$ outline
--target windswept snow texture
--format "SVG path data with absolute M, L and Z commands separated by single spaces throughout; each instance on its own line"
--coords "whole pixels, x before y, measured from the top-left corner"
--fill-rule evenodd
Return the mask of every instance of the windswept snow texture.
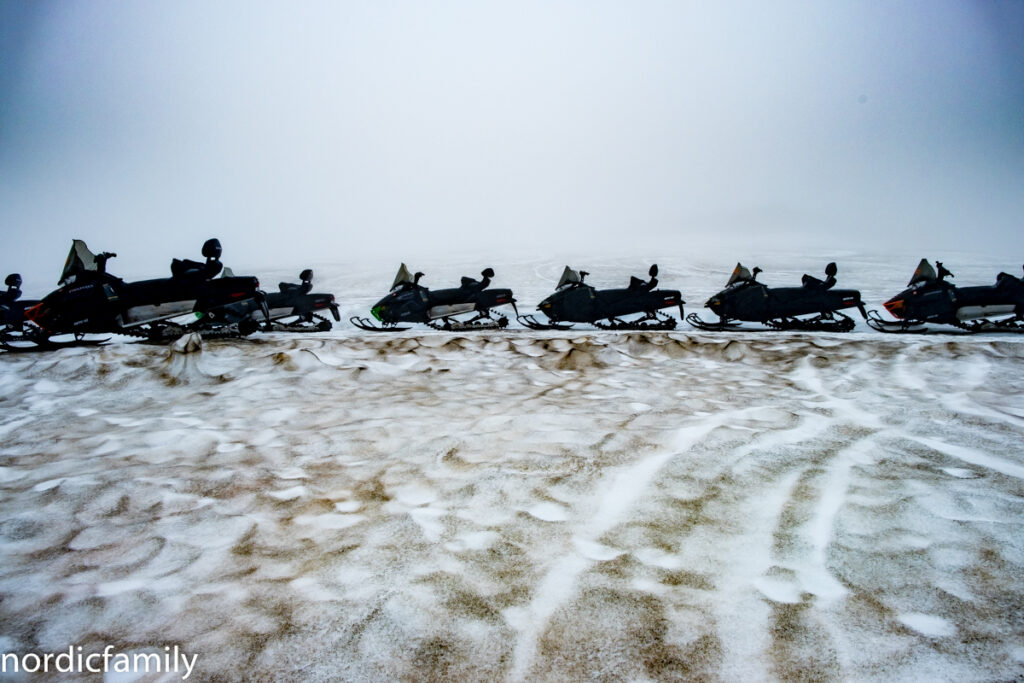
M 0 635 L 6 651 L 60 652 L 73 645 L 134 650 L 175 645 L 199 656 L 195 678 L 446 680 L 1004 680 L 1024 676 L 1024 394 L 1021 389 L 1024 344 L 1015 339 L 786 334 L 531 332 L 363 334 L 340 327 L 329 335 L 271 335 L 240 342 L 207 342 L 199 354 L 135 344 L 0 357 Z

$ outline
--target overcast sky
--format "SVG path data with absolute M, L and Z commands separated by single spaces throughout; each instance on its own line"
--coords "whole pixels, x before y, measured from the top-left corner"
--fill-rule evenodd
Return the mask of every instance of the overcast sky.
M 415 260 L 417 254 L 478 253 L 498 267 L 502 255 L 532 249 L 623 253 L 656 246 L 680 253 L 706 245 L 890 249 L 941 257 L 943 250 L 976 249 L 1024 262 L 1024 3 L 926 0 L 893 2 L 479 1 L 213 1 L 2 0 L 0 9 L 0 270 L 58 274 L 72 236 L 121 255 L 114 271 L 163 273 L 171 256 L 197 256 L 203 239 L 219 236 L 228 262 L 240 268 L 373 258 Z

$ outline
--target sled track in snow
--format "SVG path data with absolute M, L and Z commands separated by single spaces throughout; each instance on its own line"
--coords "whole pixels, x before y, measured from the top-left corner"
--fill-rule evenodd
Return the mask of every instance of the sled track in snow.
M 197 676 L 257 677 L 555 680 L 610 677 L 630 679 L 1010 679 L 1024 675 L 1024 505 L 1024 393 L 1019 386 L 1024 342 L 1001 338 L 879 338 L 875 334 L 508 333 L 287 336 L 208 342 L 199 354 L 131 344 L 0 358 L 0 633 L 7 651 L 64 651 L 70 644 L 130 651 L 176 644 L 199 655 Z

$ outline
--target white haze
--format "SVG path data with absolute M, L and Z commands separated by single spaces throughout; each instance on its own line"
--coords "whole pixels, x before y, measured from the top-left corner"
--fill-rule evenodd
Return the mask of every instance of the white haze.
M 164 274 L 170 256 L 196 256 L 205 237 L 219 236 L 229 262 L 247 269 L 366 259 L 391 263 L 453 252 L 484 257 L 499 269 L 505 256 L 531 252 L 630 254 L 648 248 L 684 253 L 710 246 L 727 251 L 857 249 L 941 258 L 944 249 L 998 255 L 1000 269 L 1020 262 L 1024 244 L 1024 69 L 1019 38 L 1024 10 L 1018 3 L 388 2 L 230 2 L 98 3 L 6 2 L 0 13 L 0 220 L 4 241 L 0 269 L 47 282 L 55 280 L 72 236 L 120 254 L 117 273 Z

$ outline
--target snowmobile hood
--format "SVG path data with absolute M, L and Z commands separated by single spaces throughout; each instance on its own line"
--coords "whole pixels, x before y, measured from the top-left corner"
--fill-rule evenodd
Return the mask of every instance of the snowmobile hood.
M 562 289 L 565 286 L 580 284 L 582 281 L 578 272 L 570 268 L 569 266 L 565 266 L 560 279 L 556 287 L 556 290 Z
M 99 270 L 96 259 L 96 255 L 91 252 L 84 241 L 79 239 L 73 239 L 73 243 L 71 249 L 67 258 L 58 284 L 62 286 L 73 283 L 78 275 L 84 272 L 96 272 Z
M 728 287 L 736 283 L 753 281 L 754 279 L 750 271 L 740 263 L 737 264 L 733 272 L 726 285 Z
M 922 259 L 913 274 L 907 286 L 912 286 L 919 283 L 930 283 L 937 281 L 937 274 L 933 266 L 929 263 L 927 259 Z
M 391 287 L 391 291 L 403 284 L 410 284 L 414 283 L 414 278 L 403 262 L 398 271 Z

